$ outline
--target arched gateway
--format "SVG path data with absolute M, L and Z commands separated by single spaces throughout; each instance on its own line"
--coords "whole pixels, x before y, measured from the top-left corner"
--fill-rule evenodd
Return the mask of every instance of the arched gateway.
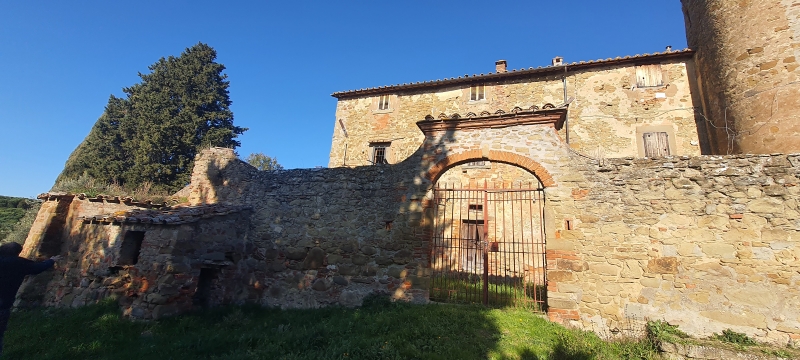
M 459 120 L 428 121 L 417 123 L 426 135 L 426 144 L 430 150 L 438 144 L 442 154 L 424 176 L 433 183 L 433 233 L 431 239 L 431 265 L 432 273 L 430 297 L 433 301 L 468 303 L 480 303 L 492 306 L 521 306 L 541 311 L 546 309 L 546 272 L 544 214 L 545 197 L 544 188 L 556 185 L 550 173 L 529 155 L 500 150 L 491 141 L 506 142 L 510 131 L 535 133 L 545 137 L 556 137 L 562 113 L 557 110 Z M 481 141 L 473 144 L 451 140 L 477 139 Z M 465 148 L 469 150 L 447 154 L 451 149 Z M 471 136 L 481 130 L 482 136 Z

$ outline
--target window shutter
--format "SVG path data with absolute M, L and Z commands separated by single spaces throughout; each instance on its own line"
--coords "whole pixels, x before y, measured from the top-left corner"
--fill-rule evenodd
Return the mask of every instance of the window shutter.
M 652 65 L 641 65 L 636 67 L 637 87 L 645 87 L 662 86 L 663 84 L 661 65 L 659 64 L 654 64 Z
M 670 155 L 669 143 L 668 134 L 665 132 L 649 132 L 643 134 L 643 141 L 645 153 L 645 157 L 661 157 Z

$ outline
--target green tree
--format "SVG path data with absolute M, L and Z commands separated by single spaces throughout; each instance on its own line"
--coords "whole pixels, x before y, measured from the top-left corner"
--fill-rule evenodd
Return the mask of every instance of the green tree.
M 246 158 L 246 162 L 260 170 L 284 170 L 283 166 L 278 163 L 277 159 L 268 156 L 262 153 L 252 153 Z
M 119 98 L 111 95 L 104 111 L 86 138 L 71 155 L 57 181 L 76 179 L 84 174 L 102 183 L 116 183 L 129 188 L 135 188 L 146 183 L 151 183 L 158 189 L 174 191 L 186 185 L 189 181 L 195 155 L 202 149 L 213 146 L 235 148 L 241 144 L 235 138 L 248 129 L 234 125 L 228 89 L 227 75 L 223 74 L 224 65 L 215 62 L 217 52 L 207 44 L 199 43 L 185 50 L 179 57 L 162 58 L 149 67 L 150 73 L 139 75 L 141 82 L 123 90 L 127 97 Z

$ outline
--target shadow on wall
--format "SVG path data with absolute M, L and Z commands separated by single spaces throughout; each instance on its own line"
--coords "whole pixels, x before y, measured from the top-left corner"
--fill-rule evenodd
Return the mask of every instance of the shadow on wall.
M 189 201 L 194 206 L 218 203 L 246 206 L 253 209 L 246 237 L 246 252 L 241 260 L 247 264 L 249 290 L 252 294 L 263 293 L 256 301 L 263 305 L 287 308 L 311 308 L 335 304 L 350 306 L 360 305 L 363 298 L 371 294 L 387 294 L 398 300 L 428 303 L 431 280 L 431 243 L 434 230 L 435 207 L 432 189 L 439 176 L 452 167 L 472 161 L 485 160 L 477 149 L 478 157 L 459 158 L 450 163 L 451 146 L 459 141 L 456 129 L 446 128 L 428 133 L 424 142 L 410 157 L 400 163 L 349 168 L 305 169 L 278 171 L 261 171 L 238 159 L 232 150 L 217 148 L 204 151 L 196 163 L 190 187 Z M 458 220 L 446 219 L 449 223 L 435 225 L 439 227 L 453 226 Z M 491 159 L 500 162 L 504 159 Z

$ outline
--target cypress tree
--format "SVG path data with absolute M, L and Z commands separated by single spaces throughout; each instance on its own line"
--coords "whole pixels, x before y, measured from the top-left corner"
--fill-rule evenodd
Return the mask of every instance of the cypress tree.
M 124 89 L 125 98 L 110 97 L 103 114 L 98 120 L 86 138 L 71 155 L 57 181 L 77 178 L 84 174 L 103 183 L 116 182 L 128 188 L 135 188 L 147 182 L 162 190 L 175 191 L 188 184 L 195 154 L 201 149 L 213 146 L 236 148 L 241 144 L 235 138 L 248 129 L 234 126 L 228 89 L 227 75 L 223 74 L 224 65 L 215 62 L 217 52 L 207 44 L 199 43 L 185 50 L 179 57 L 162 58 L 149 67 L 150 73 L 139 75 L 141 82 Z

